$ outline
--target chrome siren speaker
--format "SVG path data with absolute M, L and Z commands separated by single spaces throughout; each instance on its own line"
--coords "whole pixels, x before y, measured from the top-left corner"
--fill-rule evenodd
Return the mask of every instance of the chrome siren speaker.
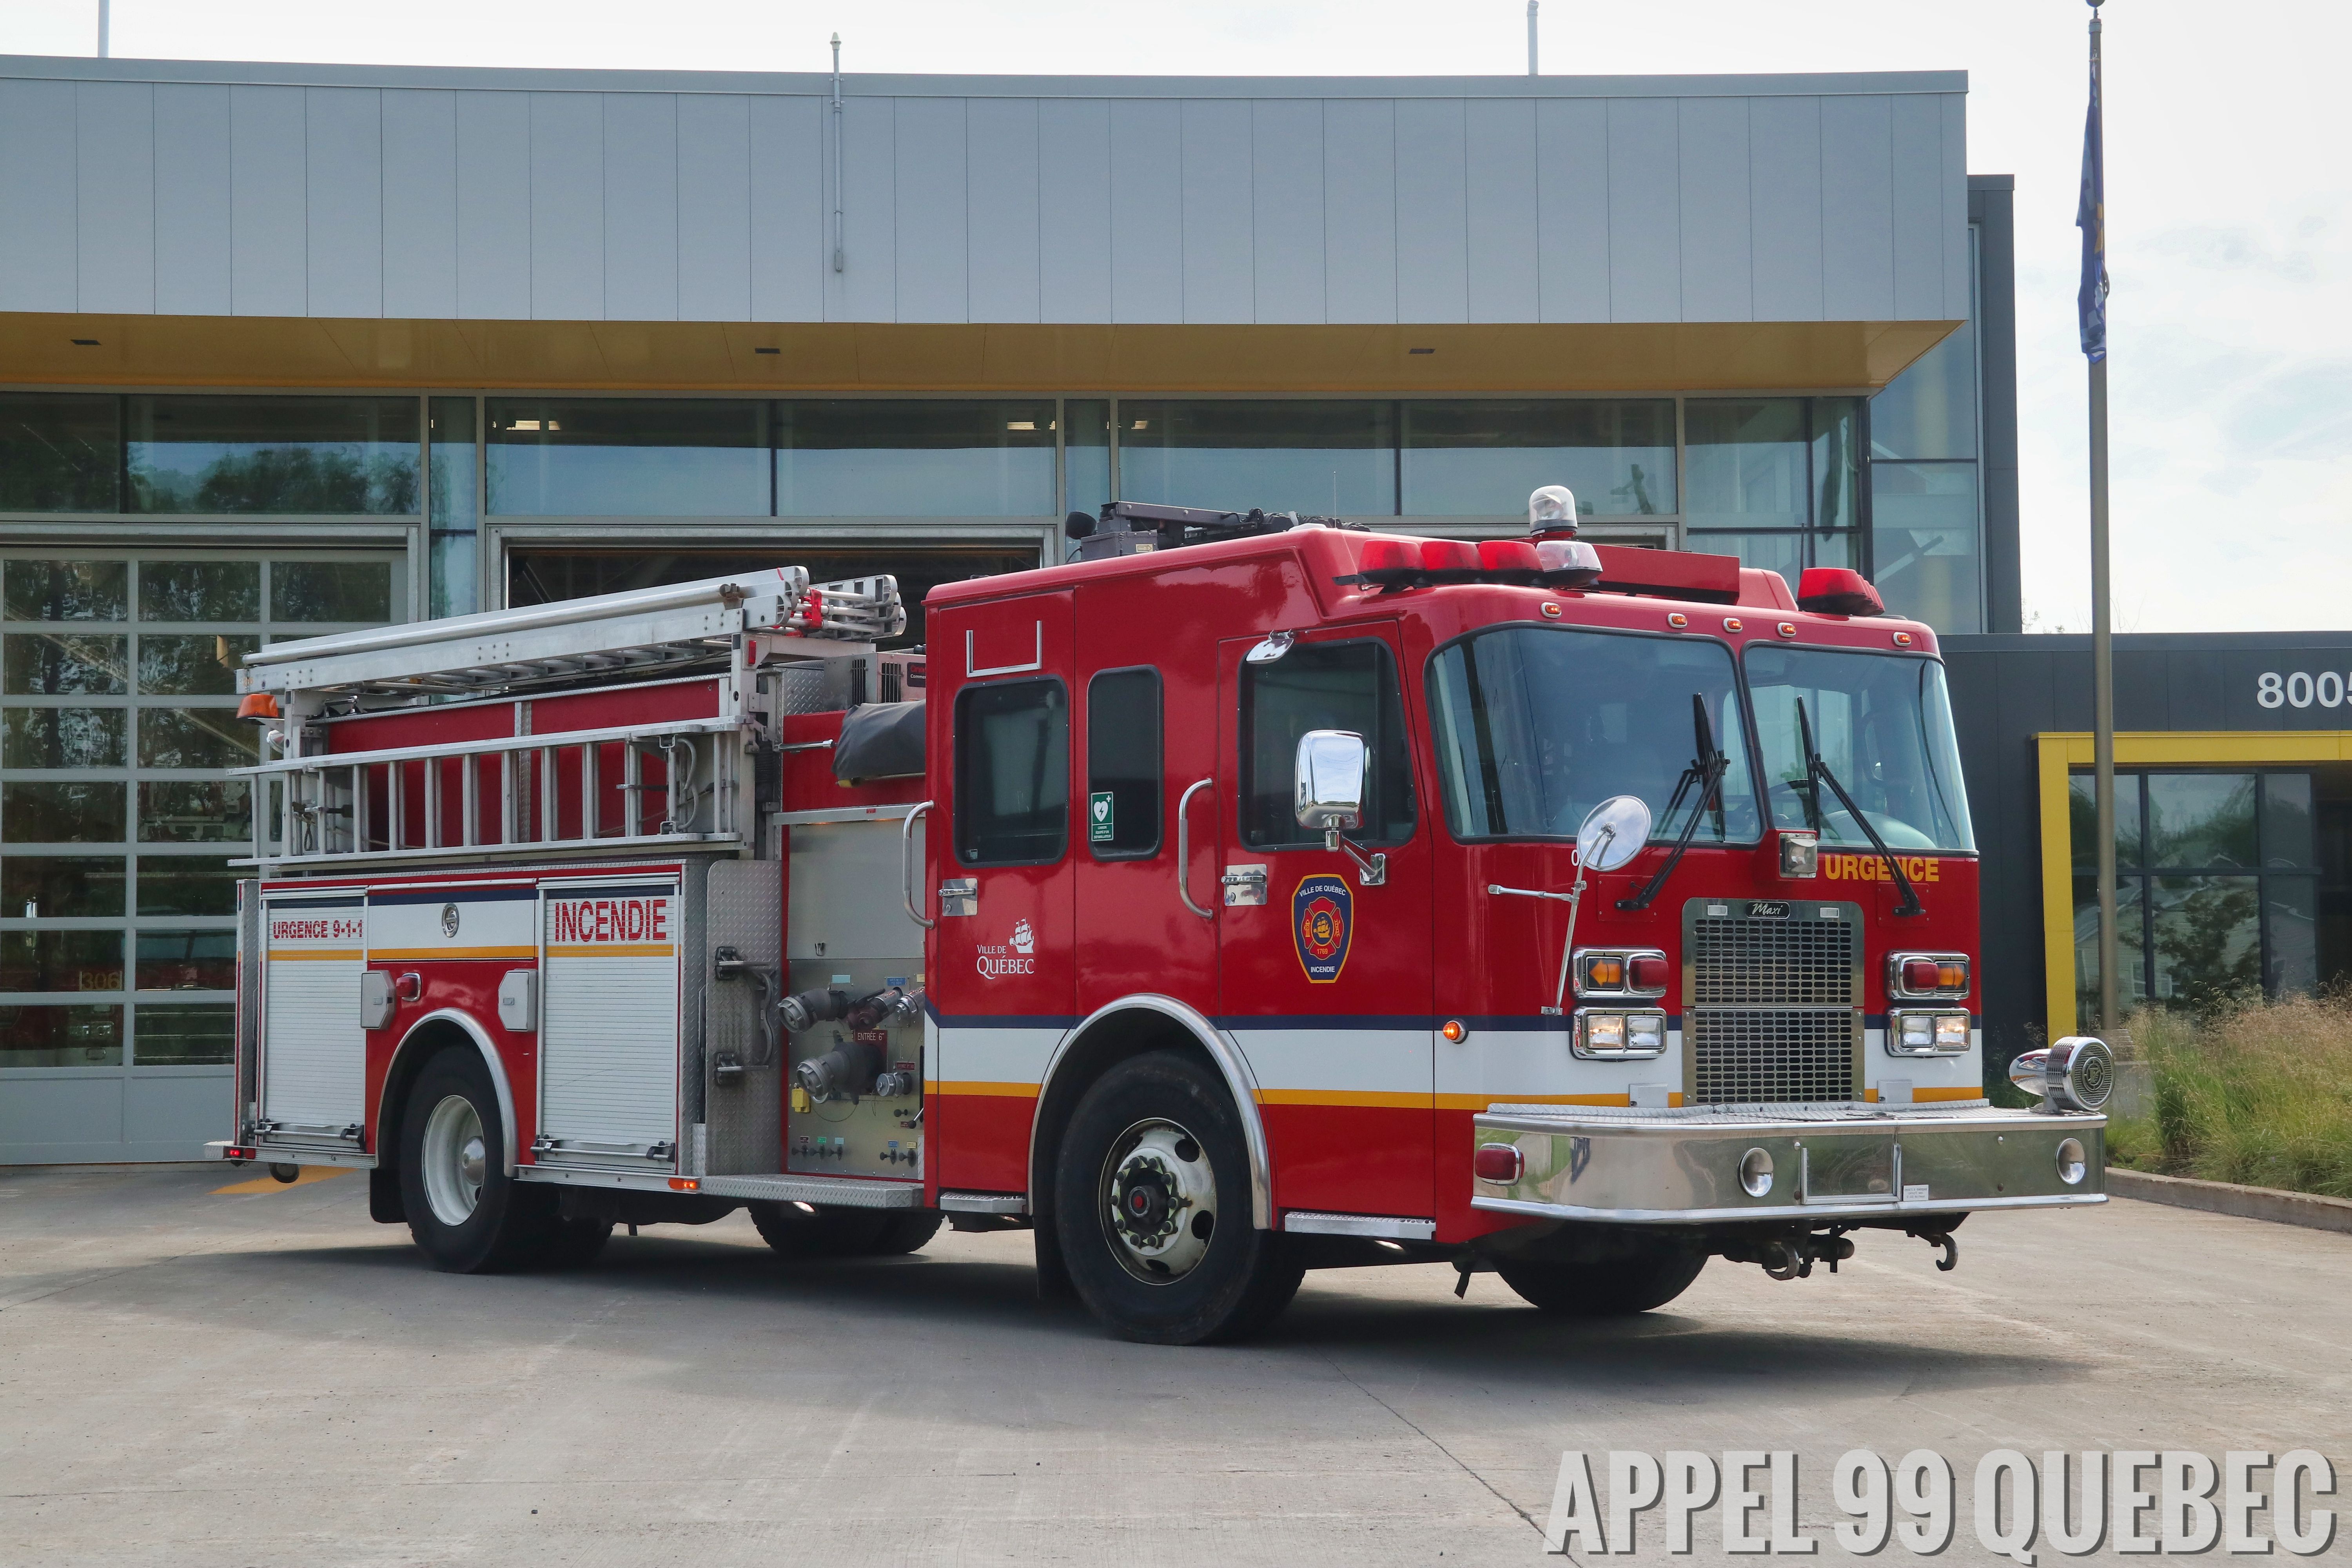
M 2104 1041 L 2093 1037 L 2069 1036 L 2044 1048 L 2022 1053 L 2011 1061 L 2008 1075 L 2014 1085 L 2042 1098 L 2048 1111 L 2101 1111 L 2110 1099 L 2116 1080 L 2113 1053 Z

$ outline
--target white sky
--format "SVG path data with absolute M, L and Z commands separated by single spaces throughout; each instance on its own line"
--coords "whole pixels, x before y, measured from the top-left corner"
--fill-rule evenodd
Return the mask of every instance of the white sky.
M 2352 106 L 2338 61 L 2352 31 L 2342 4 L 2286 0 L 2252 9 L 2178 0 L 2114 0 L 2106 8 L 2116 610 L 2119 630 L 2310 629 L 2352 626 L 2352 230 L 2347 230 Z M 840 31 L 855 71 L 1186 74 L 1517 74 L 1525 69 L 1523 0 L 113 0 L 113 53 L 125 57 L 558 67 L 825 69 L 828 34 Z M 2077 233 L 2073 226 L 2084 98 L 2086 8 L 2074 0 L 1823 0 L 1761 5 L 1754 0 L 1544 0 L 1541 60 L 1548 72 L 1634 73 L 1959 68 L 1970 73 L 1969 171 L 2017 175 L 2020 404 L 2025 603 L 2030 627 L 2088 629 L 2084 365 L 2074 338 Z M 0 53 L 94 53 L 97 0 L 4 0 Z

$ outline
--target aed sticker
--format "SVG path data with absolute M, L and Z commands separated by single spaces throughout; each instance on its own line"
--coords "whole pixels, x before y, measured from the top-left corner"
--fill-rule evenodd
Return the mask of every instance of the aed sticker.
M 1346 961 L 1352 936 L 1352 895 L 1343 879 L 1330 875 L 1314 875 L 1302 879 L 1293 896 L 1292 911 L 1294 942 L 1302 965 L 1309 983 L 1326 984 L 1337 981 Z
M 1113 791 L 1100 791 L 1090 794 L 1088 812 L 1089 843 L 1099 844 L 1114 842 L 1116 835 Z

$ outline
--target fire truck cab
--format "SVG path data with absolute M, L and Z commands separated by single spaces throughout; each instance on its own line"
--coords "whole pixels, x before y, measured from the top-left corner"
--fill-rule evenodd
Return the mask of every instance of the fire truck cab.
M 1073 1291 L 1120 1333 L 1173 1343 L 1241 1336 L 1279 1312 L 1307 1268 L 1423 1260 L 1493 1272 L 1539 1308 L 1595 1315 L 1660 1306 L 1719 1255 L 1790 1279 L 1852 1254 L 1855 1231 L 1906 1233 L 1941 1247 L 1975 1209 L 2100 1204 L 2106 1047 L 2070 1038 L 2013 1069 L 2039 1110 L 1996 1110 L 1981 1087 L 1975 848 L 1934 633 L 1889 616 L 1854 573 L 1809 572 L 1800 590 L 1730 559 L 1578 542 L 1571 498 L 1543 490 L 1526 541 L 1430 541 L 1329 522 L 1120 504 L 1073 518 L 1070 563 L 935 589 L 919 653 L 877 652 L 903 620 L 888 579 L 812 587 L 797 570 L 265 648 L 242 677 L 271 739 L 257 794 L 257 879 L 243 886 L 237 1130 L 230 1158 L 367 1166 L 374 1211 L 457 1270 L 585 1260 L 618 1223 L 701 1222 L 745 1204 L 772 1246 L 797 1254 L 908 1251 L 939 1227 L 1033 1229 L 1042 1289 Z

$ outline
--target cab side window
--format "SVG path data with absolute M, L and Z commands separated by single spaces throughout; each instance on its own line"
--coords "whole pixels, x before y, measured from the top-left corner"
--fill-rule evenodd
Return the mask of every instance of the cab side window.
M 964 688 L 957 696 L 954 725 L 956 803 L 954 823 L 956 860 L 962 866 L 1048 865 L 1063 858 L 1068 831 L 1068 699 L 1059 679 L 1035 679 Z
M 1097 859 L 1145 859 L 1156 855 L 1160 845 L 1162 779 L 1161 683 L 1158 670 L 1147 667 L 1105 671 L 1095 676 L 1087 687 L 1087 802 L 1084 818 L 1088 848 Z
M 1242 666 L 1241 694 L 1242 837 L 1254 848 L 1320 847 L 1321 838 L 1297 826 L 1293 770 L 1298 740 L 1308 730 L 1337 729 L 1362 734 L 1371 756 L 1362 826 L 1351 837 L 1374 845 L 1402 844 L 1412 835 L 1416 814 L 1411 758 L 1395 664 L 1386 642 L 1375 640 L 1297 643 L 1275 663 Z

